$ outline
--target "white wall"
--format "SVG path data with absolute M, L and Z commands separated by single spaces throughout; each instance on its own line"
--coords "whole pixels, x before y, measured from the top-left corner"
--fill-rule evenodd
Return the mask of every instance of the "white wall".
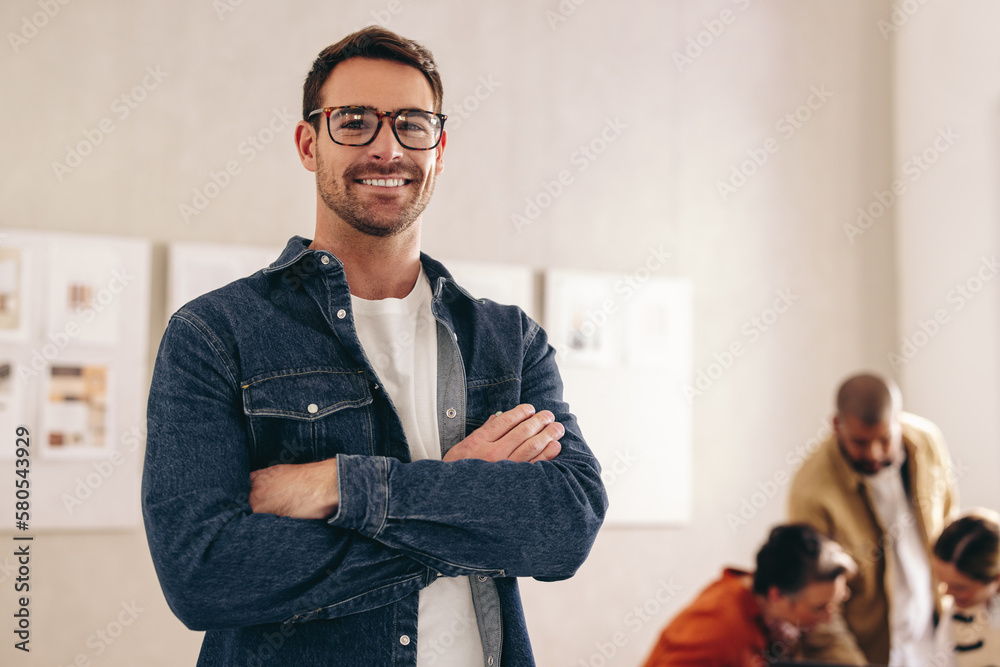
M 621 249 L 632 247 L 653 229 L 665 229 L 678 262 L 671 269 L 695 279 L 695 369 L 705 370 L 736 341 L 747 350 L 694 404 L 694 521 L 680 530 L 605 530 L 579 577 L 560 585 L 566 593 L 553 596 L 548 585 L 526 586 L 530 606 L 553 611 L 535 622 L 545 640 L 538 650 L 546 665 L 597 665 L 618 639 L 613 665 L 638 665 L 671 615 L 727 564 L 753 567 L 752 557 L 771 525 L 784 519 L 785 476 L 795 469 L 795 451 L 814 437 L 831 410 L 834 387 L 846 373 L 864 367 L 888 370 L 882 349 L 893 341 L 895 276 L 892 225 L 869 231 L 861 242 L 850 244 L 842 226 L 870 191 L 868 183 L 887 179 L 890 165 L 890 47 L 875 28 L 882 5 L 870 3 L 752 3 L 744 11 L 735 2 L 677 3 L 658 22 L 623 19 L 660 36 L 632 34 L 638 45 L 621 44 L 629 63 L 613 71 L 627 78 L 629 69 L 648 82 L 650 115 L 662 106 L 671 118 L 664 142 L 651 138 L 631 156 L 631 171 L 666 173 L 664 187 L 632 190 L 637 198 L 658 195 L 667 216 L 647 228 L 647 217 L 626 215 L 631 232 L 617 243 Z M 736 18 L 703 54 L 679 72 L 671 57 L 726 7 Z M 723 201 L 715 185 L 771 137 L 777 149 L 740 189 Z M 779 290 L 788 290 L 799 299 L 755 341 L 742 331 L 771 306 Z M 790 135 L 777 121 L 807 102 L 813 87 L 833 94 Z M 668 604 L 660 604 L 671 583 L 681 587 Z M 745 502 L 748 522 L 730 524 Z M 627 415 L 645 420 L 656 429 L 654 415 Z
M 897 339 L 891 350 L 906 361 L 900 364 L 904 392 L 910 408 L 937 421 L 949 441 L 959 478 L 962 505 L 1000 507 L 997 473 L 1000 469 L 1000 374 L 1000 282 L 997 278 L 998 227 L 1000 220 L 1000 83 L 996 76 L 1000 62 L 1000 45 L 989 27 L 1000 21 L 1000 6 L 981 1 L 949 4 L 929 3 L 899 32 L 894 50 L 898 74 L 894 84 L 897 123 L 894 128 L 894 167 L 909 189 L 897 204 L 899 305 L 898 332 L 912 347 Z M 912 156 L 923 158 L 924 166 L 918 165 Z
M 996 137 L 995 86 L 984 93 L 981 83 L 997 60 L 978 4 L 953 15 L 932 2 L 887 40 L 876 25 L 890 16 L 889 2 L 857 0 L 582 3 L 553 27 L 549 22 L 560 3 L 522 1 L 484 5 L 436 0 L 357 3 L 242 3 L 220 18 L 211 3 L 95 1 L 68 4 L 16 52 L 8 42 L 0 46 L 0 131 L 7 159 L 0 163 L 0 226 L 137 235 L 158 243 L 154 310 L 163 306 L 164 244 L 175 240 L 281 243 L 290 235 L 312 233 L 314 184 L 295 159 L 290 123 L 251 162 L 240 143 L 267 126 L 275 110 L 298 113 L 301 81 L 318 50 L 377 17 L 432 48 L 444 75 L 449 132 L 445 171 L 425 218 L 424 247 L 431 255 L 632 273 L 660 245 L 673 256 L 663 275 L 691 276 L 695 285 L 695 369 L 705 370 L 736 341 L 746 350 L 694 402 L 694 521 L 688 526 L 643 530 L 605 529 L 577 578 L 552 585 L 525 581 L 522 592 L 540 666 L 602 664 L 601 649 L 615 654 L 607 665 L 638 664 L 667 619 L 726 563 L 748 565 L 770 526 L 784 517 L 784 475 L 793 471 L 795 452 L 814 436 L 829 413 L 837 380 L 859 367 L 890 371 L 886 353 L 924 312 L 922 280 L 937 280 L 942 290 L 974 269 L 983 245 L 995 244 Z M 118 534 L 40 535 L 35 544 L 32 655 L 16 664 L 68 664 L 80 654 L 96 665 L 192 665 L 200 639 L 173 619 L 159 592 L 141 529 Z M 968 310 L 968 327 L 956 320 L 905 369 L 910 406 L 938 420 L 963 454 L 997 470 L 995 404 L 995 298 L 984 293 Z M 904 216 L 898 244 L 891 213 L 851 242 L 843 227 L 892 179 L 906 140 L 918 147 L 941 117 L 967 132 L 948 159 L 969 155 L 954 178 L 937 168 L 920 182 L 922 201 L 908 197 L 893 211 Z M 116 127 L 73 173 L 59 182 L 51 164 L 106 116 Z M 232 159 L 242 170 L 203 212 L 186 223 L 177 209 Z M 725 202 L 715 186 L 771 137 L 778 150 Z M 531 224 L 519 231 L 511 220 L 564 169 L 574 180 Z M 100 656 L 88 638 L 133 600 L 145 611 Z M 148 66 L 168 74 L 124 120 L 111 109 L 116 98 L 141 83 Z M 40 8 L 35 0 L 15 0 L 0 7 L 0 26 L 15 33 Z M 745 334 L 784 289 L 796 299 L 756 340 Z M 679 69 L 672 56 L 708 27 L 717 31 L 692 63 Z M 581 160 L 580 146 L 596 141 L 610 120 L 614 139 L 594 161 Z M 929 275 L 921 270 L 946 246 L 956 259 L 951 273 Z M 996 491 L 969 473 L 970 497 L 1000 507 Z M 14 606 L 9 576 L 0 571 L 0 613 Z M 797 110 L 804 119 L 791 137 L 778 121 Z M 746 524 L 732 526 L 727 516 L 758 503 Z M 956 48 L 969 33 L 991 54 Z M 154 312 L 150 349 L 154 351 L 165 317 Z M 657 427 L 655 415 L 627 414 L 620 417 Z M 805 109 L 813 88 L 830 97 Z M 942 58 L 920 51 L 931 39 Z M 13 650 L 4 642 L 0 654 L 8 662 Z M 939 362 L 920 376 L 917 365 Z

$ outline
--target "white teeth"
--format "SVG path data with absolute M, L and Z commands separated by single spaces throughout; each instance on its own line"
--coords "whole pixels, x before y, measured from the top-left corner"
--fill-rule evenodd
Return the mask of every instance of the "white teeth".
M 405 185 L 405 179 L 362 179 L 362 183 L 369 186 L 388 187 L 397 187 Z

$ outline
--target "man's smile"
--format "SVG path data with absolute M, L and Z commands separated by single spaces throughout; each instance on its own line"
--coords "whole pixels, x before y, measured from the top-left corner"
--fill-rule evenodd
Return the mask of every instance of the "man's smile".
M 380 187 L 400 187 L 406 185 L 412 181 L 400 178 L 380 178 L 378 179 L 356 179 L 355 182 L 365 185 Z

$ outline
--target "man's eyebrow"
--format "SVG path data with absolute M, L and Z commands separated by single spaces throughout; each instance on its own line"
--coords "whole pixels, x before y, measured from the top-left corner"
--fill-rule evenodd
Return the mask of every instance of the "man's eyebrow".
M 365 104 L 346 104 L 348 105 L 341 105 L 348 108 L 353 108 L 364 109 L 376 112 L 382 111 L 377 106 Z M 392 111 L 396 111 L 400 109 L 396 109 Z
M 369 110 L 378 113 L 383 111 L 374 105 L 358 104 L 350 104 L 348 105 L 341 105 L 350 108 L 357 108 Z M 404 110 L 423 110 L 418 107 L 403 106 L 391 110 L 392 113 Z
M 371 105 L 359 104 L 344 104 L 342 105 L 331 105 L 330 104 L 331 108 L 348 109 L 365 109 L 378 112 L 378 110 L 375 106 Z

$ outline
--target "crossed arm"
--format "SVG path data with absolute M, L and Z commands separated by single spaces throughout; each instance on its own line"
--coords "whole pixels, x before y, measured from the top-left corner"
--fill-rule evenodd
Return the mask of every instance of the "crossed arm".
M 491 415 L 485 424 L 449 450 L 443 458 L 445 462 L 472 459 L 495 462 L 500 461 L 529 462 L 550 461 L 558 455 L 561 449 L 559 441 L 566 431 L 549 410 L 536 413 L 534 407 L 528 404 L 522 404 L 500 415 Z M 322 461 L 302 464 L 281 464 L 251 472 L 249 502 L 254 512 L 304 519 L 326 519 L 337 510 L 339 503 L 339 486 L 337 480 L 337 459 L 333 458 Z
M 571 577 L 588 553 L 608 504 L 597 466 L 561 396 L 561 382 L 543 333 L 525 353 L 521 383 L 524 404 L 493 418 L 451 449 L 444 460 L 404 463 L 392 457 L 345 455 L 312 464 L 276 466 L 252 473 L 246 444 L 248 440 L 236 368 L 217 340 L 197 318 L 188 313 L 171 320 L 161 344 L 149 397 L 149 433 L 143 477 L 143 512 L 151 554 L 168 604 L 191 629 L 227 628 L 281 621 L 318 608 L 329 618 L 377 608 L 414 593 L 439 575 L 529 576 L 549 580 Z

